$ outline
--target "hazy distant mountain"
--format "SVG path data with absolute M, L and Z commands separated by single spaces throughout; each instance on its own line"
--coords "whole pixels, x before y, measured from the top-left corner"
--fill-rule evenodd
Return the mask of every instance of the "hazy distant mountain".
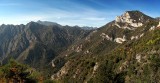
M 50 22 L 50 21 L 41 21 L 40 20 L 36 22 L 43 25 L 46 25 L 46 26 L 59 26 L 59 27 L 62 27 L 62 25 L 59 24 L 54 22 Z M 77 28 L 80 28 L 85 30 L 92 30 L 95 29 L 96 27 L 88 27 L 88 26 L 83 26 L 83 27 L 80 27 L 80 26 L 72 26 L 72 27 L 77 27 Z M 65 25 L 68 26 L 68 25 Z M 71 26 L 70 27 L 71 27 Z
M 44 21 L 39 21 L 41 20 L 37 21 L 37 23 L 48 26 L 62 26 L 59 24 L 54 22 Z
M 160 17 L 159 17 L 154 18 L 160 21 Z

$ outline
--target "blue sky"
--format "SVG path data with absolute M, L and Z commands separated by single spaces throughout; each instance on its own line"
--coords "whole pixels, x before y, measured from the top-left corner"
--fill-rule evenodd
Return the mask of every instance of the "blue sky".
M 102 26 L 111 21 L 114 20 L 117 15 L 121 15 L 124 12 L 128 10 L 139 10 L 150 16 L 155 17 L 156 17 L 160 16 L 160 4 L 159 6 L 160 1 L 158 0 L 0 0 L 0 24 L 25 24 L 31 21 L 38 21 L 36 20 L 49 21 L 56 22 L 63 25 L 68 25 L 75 26 L 73 25 L 86 26 L 93 26 L 97 27 Z

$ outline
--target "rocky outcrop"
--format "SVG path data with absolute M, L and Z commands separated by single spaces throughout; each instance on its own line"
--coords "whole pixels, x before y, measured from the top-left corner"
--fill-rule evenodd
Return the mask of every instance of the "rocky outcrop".
M 80 45 L 76 45 L 71 47 L 71 50 L 77 52 L 77 53 L 82 51 L 83 45 L 81 43 Z
M 153 26 L 148 30 L 151 31 L 157 29 L 159 29 L 160 27 L 160 20 L 159 23 L 157 26 Z
M 150 31 L 155 30 L 155 28 L 157 27 L 153 26 L 148 30 Z
M 93 77 L 96 72 L 99 66 L 99 65 L 97 61 L 93 69 L 92 75 Z
M 121 38 L 115 38 L 115 40 L 114 41 L 118 43 L 122 43 L 127 40 L 124 40 L 126 39 Z
M 123 38 L 115 38 L 114 41 L 121 44 L 122 43 L 126 41 L 126 36 L 124 34 Z
M 71 62 L 69 61 L 67 62 L 66 62 L 64 66 L 55 74 L 51 76 L 52 81 L 53 80 L 57 80 L 62 78 L 60 77 L 62 77 L 68 73 L 68 69 L 69 65 Z
M 125 34 L 122 38 L 118 37 L 113 40 L 113 38 L 112 37 L 108 37 L 110 36 L 104 33 L 100 33 L 102 34 L 100 35 L 103 39 L 103 40 L 107 39 L 105 40 L 113 41 L 117 43 L 123 44 L 122 43 L 126 41 L 127 41 L 126 38 Z
M 107 35 L 108 34 L 103 33 L 102 32 L 100 36 L 104 39 L 102 40 L 106 39 L 112 41 L 112 38 Z
M 141 55 L 137 54 L 136 57 L 137 62 L 141 62 Z
M 133 40 L 136 39 L 136 40 L 142 37 L 143 35 L 144 37 L 144 33 L 142 33 L 142 34 L 134 36 L 130 36 L 132 37 L 129 39 Z
M 146 15 L 139 11 L 126 11 L 123 15 L 119 16 L 117 16 L 115 21 L 115 25 L 120 28 L 133 30 L 137 28 L 135 27 L 139 27 L 143 25 L 143 24 L 152 20 L 154 20 L 154 19 Z
M 79 46 L 74 50 L 77 52 L 81 52 L 82 51 L 82 47 L 84 46 L 81 45 Z
M 116 22 L 127 23 L 134 27 L 139 27 L 143 25 L 141 22 L 137 22 L 134 18 L 131 18 L 131 16 L 129 12 L 125 12 L 123 15 L 119 16 L 116 17 Z M 141 20 L 140 18 L 139 20 Z

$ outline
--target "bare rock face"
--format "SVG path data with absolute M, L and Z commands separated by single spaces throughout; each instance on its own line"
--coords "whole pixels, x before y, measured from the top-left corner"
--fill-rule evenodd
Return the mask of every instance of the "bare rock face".
M 149 29 L 150 31 L 155 30 L 155 28 L 157 27 L 153 26 Z
M 120 38 L 115 38 L 115 40 L 114 41 L 121 44 L 122 43 L 126 41 L 126 39 Z
M 133 19 L 130 19 L 131 17 L 129 13 L 127 12 L 126 11 L 123 15 L 119 16 L 116 17 L 116 22 L 123 22 L 132 23 Z
M 159 23 L 157 26 L 158 27 L 160 27 L 160 20 Z
M 134 27 L 139 27 L 143 25 L 141 22 L 135 22 L 138 21 L 132 18 L 131 17 L 130 13 L 129 12 L 125 12 L 122 16 L 117 16 L 116 18 L 116 22 L 128 23 L 129 24 Z M 140 18 L 139 20 L 141 20 Z
M 66 62 L 64 66 L 59 70 L 61 71 L 59 71 L 55 74 L 51 76 L 52 81 L 53 80 L 57 80 L 62 78 L 60 77 L 62 77 L 68 73 L 68 69 L 69 65 L 71 62 L 69 61 L 67 62 Z
M 102 33 L 100 36 L 104 39 L 102 40 L 106 39 L 112 41 L 112 38 L 107 35 L 108 34 Z
M 113 41 L 117 43 L 121 44 L 126 41 L 127 41 L 126 38 L 126 36 L 124 34 L 122 38 L 120 37 L 118 37 L 113 40 L 113 38 L 108 36 L 107 34 L 103 33 L 100 35 L 103 39 L 103 40 L 107 39 L 105 40 Z
M 149 22 L 149 21 L 154 19 L 146 15 L 139 11 L 126 11 L 123 15 L 119 16 L 117 16 L 115 21 L 115 25 L 120 28 L 128 29 L 132 30 L 136 28 L 137 27 L 141 27 L 145 22 Z
M 142 34 L 134 36 L 131 36 L 131 40 L 137 39 L 136 40 L 144 36 L 144 33 L 142 33 Z

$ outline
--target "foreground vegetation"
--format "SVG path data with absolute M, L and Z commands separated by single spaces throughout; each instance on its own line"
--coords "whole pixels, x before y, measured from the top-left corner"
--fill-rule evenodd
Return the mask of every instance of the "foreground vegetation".
M 12 59 L 8 62 L 9 63 L 5 65 L 0 67 L 0 83 L 55 83 L 55 82 L 45 78 L 44 79 L 43 75 L 39 72 L 35 70 L 37 69 L 31 68 L 27 65 L 21 64 Z

